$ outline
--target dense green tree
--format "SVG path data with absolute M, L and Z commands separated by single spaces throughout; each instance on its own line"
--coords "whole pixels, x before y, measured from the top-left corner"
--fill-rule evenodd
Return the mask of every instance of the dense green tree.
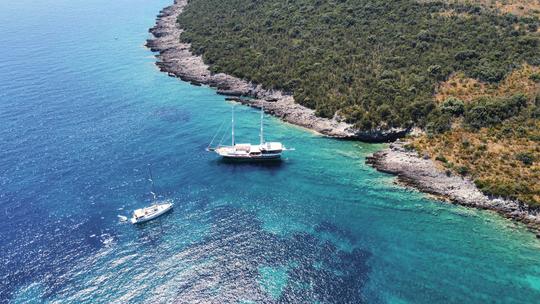
M 506 119 L 518 115 L 521 110 L 527 105 L 527 98 L 523 95 L 517 95 L 507 98 L 481 98 L 472 103 L 468 104 L 464 112 L 465 123 L 469 126 L 473 128 L 489 127 L 500 123 Z
M 441 104 L 441 109 L 442 113 L 447 113 L 454 116 L 461 116 L 464 112 L 464 103 L 463 101 L 459 99 L 454 97 L 451 97 L 447 99 Z

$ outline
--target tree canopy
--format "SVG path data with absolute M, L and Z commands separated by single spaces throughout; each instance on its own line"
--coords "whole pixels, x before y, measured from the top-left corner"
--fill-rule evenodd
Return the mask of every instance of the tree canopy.
M 537 18 L 503 14 L 474 5 L 438 2 L 419 2 L 411 0 L 386 1 L 382 0 L 263 0 L 192 0 L 178 19 L 185 32 L 180 36 L 183 41 L 191 43 L 194 52 L 203 56 L 213 72 L 223 72 L 262 84 L 267 88 L 284 90 L 293 94 L 296 102 L 316 110 L 317 115 L 331 117 L 338 113 L 341 117 L 363 129 L 414 125 L 425 127 L 431 119 L 435 123 L 441 120 L 439 106 L 434 100 L 433 95 L 437 83 L 446 79 L 454 72 L 462 70 L 467 76 L 487 82 L 497 82 L 522 63 L 540 65 L 540 44 L 537 30 L 539 22 Z

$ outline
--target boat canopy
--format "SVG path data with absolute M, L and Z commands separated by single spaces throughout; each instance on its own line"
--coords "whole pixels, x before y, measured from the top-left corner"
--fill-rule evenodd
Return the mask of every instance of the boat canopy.
M 252 145 L 250 148 L 250 151 L 248 152 L 253 153 L 261 153 L 261 150 L 259 146 Z
M 279 142 L 267 142 L 262 145 L 261 146 L 261 150 L 272 151 L 283 150 L 283 145 Z
M 134 211 L 134 216 L 137 218 L 142 217 L 146 214 L 145 213 L 144 209 L 138 209 Z
M 237 144 L 234 146 L 236 151 L 242 151 L 249 152 L 251 150 L 252 146 L 251 144 Z

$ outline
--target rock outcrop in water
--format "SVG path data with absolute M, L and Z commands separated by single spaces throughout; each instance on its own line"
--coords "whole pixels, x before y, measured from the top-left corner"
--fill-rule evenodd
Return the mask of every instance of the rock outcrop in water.
M 178 27 L 177 19 L 187 4 L 187 0 L 175 0 L 174 5 L 164 8 L 158 15 L 156 24 L 150 31 L 155 39 L 149 39 L 146 44 L 153 52 L 159 52 L 157 65 L 161 71 L 165 72 L 172 76 L 196 85 L 204 84 L 216 88 L 219 94 L 234 96 L 249 96 L 253 99 L 237 99 L 244 104 L 259 108 L 263 106 L 267 112 L 278 117 L 287 122 L 310 129 L 322 134 L 332 137 L 346 139 L 355 139 L 370 142 L 385 142 L 394 140 L 405 135 L 409 131 L 405 129 L 399 129 L 364 131 L 359 131 L 352 125 L 336 118 L 330 119 L 316 116 L 314 110 L 305 107 L 294 102 L 293 96 L 280 91 L 264 89 L 259 85 L 222 73 L 212 74 L 202 58 L 191 53 L 189 44 L 180 42 L 179 38 L 183 31 Z
M 391 144 L 389 148 L 375 153 L 366 159 L 366 162 L 380 171 L 397 175 L 399 181 L 405 184 L 416 188 L 423 192 L 429 193 L 449 200 L 454 203 L 466 206 L 496 211 L 504 216 L 524 223 L 536 231 L 540 231 L 540 210 L 533 208 L 519 202 L 498 198 L 491 198 L 482 193 L 475 185 L 473 181 L 466 177 L 459 176 L 449 172 L 444 172 L 438 169 L 433 161 L 429 158 L 420 157 L 415 151 L 409 151 L 404 147 L 405 142 L 399 141 Z

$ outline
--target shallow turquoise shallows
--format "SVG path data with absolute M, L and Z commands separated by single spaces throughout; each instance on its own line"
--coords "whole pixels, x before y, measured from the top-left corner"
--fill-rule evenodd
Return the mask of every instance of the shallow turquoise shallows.
M 526 229 L 494 214 L 450 205 L 393 184 L 394 178 L 364 165 L 365 156 L 384 146 L 331 140 L 265 116 L 267 138 L 295 147 L 279 165 L 225 164 L 203 150 L 222 122 L 230 119 L 231 105 L 209 88 L 191 86 L 157 71 L 153 54 L 143 46 L 158 11 L 171 0 L 88 0 L 21 0 L 0 2 L 0 184 L 0 303 L 362 303 L 540 303 L 540 242 Z M 118 217 L 150 203 L 147 164 L 152 166 L 158 194 L 175 202 L 174 211 L 156 221 L 138 227 L 119 222 Z M 258 111 L 237 105 L 238 141 L 258 141 Z

